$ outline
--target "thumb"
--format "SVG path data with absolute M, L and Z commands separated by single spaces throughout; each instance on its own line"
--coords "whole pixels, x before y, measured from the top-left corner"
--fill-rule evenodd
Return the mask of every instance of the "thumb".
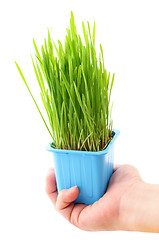
M 60 192 L 58 195 L 56 205 L 57 210 L 62 210 L 68 207 L 71 203 L 72 202 L 77 198 L 79 194 L 79 190 L 77 186 L 74 186 L 69 189 L 65 189 L 61 191 Z

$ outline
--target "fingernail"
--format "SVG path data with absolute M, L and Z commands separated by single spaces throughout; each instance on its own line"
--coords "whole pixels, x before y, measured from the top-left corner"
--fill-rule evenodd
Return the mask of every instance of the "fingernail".
M 74 186 L 72 187 L 68 189 L 66 189 L 70 192 L 74 191 L 75 188 L 77 188 L 77 186 Z

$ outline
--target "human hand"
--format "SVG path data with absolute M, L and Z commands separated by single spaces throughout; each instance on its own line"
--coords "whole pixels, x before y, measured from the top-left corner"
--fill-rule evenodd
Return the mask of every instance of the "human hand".
M 159 186 L 144 183 L 141 178 L 136 168 L 132 166 L 128 165 L 122 165 L 120 166 L 115 166 L 113 175 L 110 179 L 107 191 L 102 198 L 101 198 L 92 205 L 78 204 L 74 204 L 73 202 L 77 197 L 79 193 L 77 186 L 67 189 L 62 190 L 58 195 L 57 191 L 56 182 L 54 171 L 55 170 L 51 168 L 46 179 L 46 191 L 48 195 L 55 207 L 57 211 L 63 215 L 68 221 L 77 227 L 83 230 L 90 231 L 117 230 L 147 231 L 154 232 L 158 232 L 159 228 L 159 224 L 155 225 L 154 222 L 155 218 L 159 223 L 159 210 L 157 215 L 152 215 L 152 200 L 154 201 L 154 194 L 158 193 L 158 202 L 159 200 Z M 149 213 L 150 213 L 151 211 L 152 221 Z M 158 207 L 157 198 L 156 203 Z

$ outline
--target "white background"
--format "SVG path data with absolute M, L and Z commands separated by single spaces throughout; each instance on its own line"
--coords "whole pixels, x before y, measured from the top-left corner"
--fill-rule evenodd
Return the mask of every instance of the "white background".
M 106 69 L 112 73 L 115 72 L 115 80 L 113 92 L 114 107 L 113 111 L 114 127 L 122 132 L 116 142 L 115 155 L 115 163 L 128 163 L 137 167 L 143 179 L 150 183 L 159 183 L 159 176 L 158 172 L 159 166 L 158 140 L 159 130 L 159 16 L 158 1 L 143 1 L 139 0 L 135 1 L 105 1 L 82 1 L 56 1 L 39 1 L 31 0 L 25 1 L 6 1 L 0 2 L 0 239 L 6 240 L 13 239 L 20 240 L 31 239 L 48 240 L 57 238 L 74 239 L 100 238 L 105 239 L 149 239 L 153 240 L 159 238 L 158 234 L 123 232 L 83 232 L 70 225 L 65 219 L 56 213 L 45 193 L 45 178 L 48 168 L 53 165 L 51 154 L 44 150 L 50 138 L 29 94 L 16 69 L 14 61 L 18 62 L 41 108 L 42 107 L 31 61 L 30 54 L 34 54 L 32 40 L 33 36 L 40 47 L 47 34 L 47 27 L 52 28 L 52 35 L 55 41 L 59 39 L 63 42 L 66 27 L 69 25 L 70 11 L 73 10 L 78 30 L 81 34 L 81 20 L 88 21 L 92 24 L 96 19 L 96 46 L 98 50 L 99 42 L 103 45 Z

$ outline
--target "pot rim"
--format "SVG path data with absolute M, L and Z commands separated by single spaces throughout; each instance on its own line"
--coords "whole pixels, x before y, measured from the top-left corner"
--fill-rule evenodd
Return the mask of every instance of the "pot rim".
M 74 154 L 80 154 L 95 155 L 100 155 L 108 153 L 109 150 L 119 135 L 120 133 L 120 131 L 115 129 L 112 131 L 115 133 L 112 139 L 106 148 L 106 149 L 99 151 L 88 151 L 74 150 L 60 149 L 56 149 L 50 146 L 50 144 L 53 142 L 51 142 L 47 145 L 46 150 L 52 152 L 67 154 L 73 153 Z

